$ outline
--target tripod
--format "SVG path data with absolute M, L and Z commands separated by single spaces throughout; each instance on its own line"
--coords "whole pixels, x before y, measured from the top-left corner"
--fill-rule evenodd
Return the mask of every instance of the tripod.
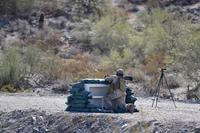
M 153 100 L 152 107 L 154 107 L 154 103 L 156 108 L 157 106 L 157 104 L 160 93 L 161 88 L 161 84 L 163 87 L 164 81 L 166 83 L 168 91 L 169 91 L 171 97 L 175 108 L 176 108 L 175 101 L 172 94 L 171 89 L 170 91 L 169 86 L 166 78 L 164 72 L 166 69 L 161 69 L 161 73 L 160 78 L 158 82 L 157 87 L 155 91 L 155 93 L 153 97 L 154 97 Z

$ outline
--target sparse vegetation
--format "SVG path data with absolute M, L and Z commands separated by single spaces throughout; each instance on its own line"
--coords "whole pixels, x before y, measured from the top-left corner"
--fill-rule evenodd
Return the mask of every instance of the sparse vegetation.
M 1 78 L 0 86 L 7 85 L 15 86 L 18 87 L 20 81 L 25 75 L 25 66 L 22 61 L 21 55 L 19 53 L 17 48 L 9 48 L 6 52 L 4 56 L 1 58 L 0 63 L 0 80 Z
M 72 82 L 73 81 L 88 77 L 104 77 L 105 75 L 113 73 L 118 68 L 124 68 L 128 72 L 135 77 L 135 82 L 140 83 L 145 83 L 146 88 L 155 86 L 161 68 L 170 66 L 171 71 L 183 73 L 193 82 L 198 86 L 199 82 L 199 64 L 198 60 L 199 56 L 199 39 L 199 25 L 191 23 L 191 21 L 185 18 L 181 17 L 174 13 L 169 13 L 161 8 L 160 9 L 161 4 L 159 0 L 154 1 L 150 0 L 146 3 L 150 10 L 142 13 L 138 14 L 137 19 L 134 24 L 130 24 L 127 20 L 129 19 L 129 14 L 124 9 L 112 6 L 110 0 L 96 1 L 92 0 L 86 1 L 76 1 L 68 0 L 61 4 L 56 0 L 52 0 L 47 3 L 46 1 L 30 0 L 26 1 L 22 0 L 16 1 L 11 0 L 7 1 L 4 0 L 0 2 L 0 6 L 5 8 L 0 9 L 2 14 L 8 14 L 24 12 L 29 13 L 36 9 L 40 9 L 45 12 L 51 13 L 57 11 L 59 6 L 61 11 L 64 5 L 66 7 L 70 10 L 68 16 L 73 25 L 70 30 L 70 35 L 75 41 L 73 45 L 81 49 L 80 54 L 71 56 L 71 59 L 62 59 L 57 56 L 59 51 L 60 46 L 67 45 L 69 43 L 61 41 L 62 35 L 59 31 L 48 29 L 38 34 L 35 38 L 31 38 L 28 42 L 30 46 L 26 47 L 25 51 L 15 50 L 14 62 L 10 63 L 7 63 L 7 56 L 3 56 L 1 60 L 1 69 L 7 70 L 2 72 L 1 71 L 2 85 L 6 85 L 12 83 L 16 83 L 28 73 L 39 73 L 43 75 L 48 79 L 66 79 Z M 180 85 L 176 82 L 170 81 L 173 88 Z M 138 25 L 143 27 L 138 27 L 137 21 L 141 23 Z M 191 65 L 192 62 L 196 65 Z

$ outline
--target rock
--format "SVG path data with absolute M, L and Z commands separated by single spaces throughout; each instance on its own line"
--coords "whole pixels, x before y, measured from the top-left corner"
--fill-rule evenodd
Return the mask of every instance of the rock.
M 69 84 L 65 81 L 57 81 L 57 83 L 55 83 L 52 87 L 52 89 L 53 93 L 66 94 L 67 93 L 69 88 Z
M 57 114 L 48 115 L 47 113 L 34 110 L 23 111 L 17 110 L 18 111 L 13 111 L 9 113 L 7 113 L 3 116 L 0 116 L 0 120 L 2 127 L 1 129 L 0 127 L 0 132 L 6 132 L 4 131 L 11 132 L 26 132 L 37 133 L 58 132 L 78 132 L 83 133 L 102 132 L 111 132 L 115 131 L 116 127 L 120 127 L 126 124 L 125 120 L 123 120 L 117 117 L 116 118 L 104 115 L 99 115 L 95 116 L 91 115 L 81 114 L 55 113 Z M 35 124 L 28 123 L 31 115 L 35 116 L 36 120 Z M 16 122 L 9 125 L 7 121 L 10 119 L 12 119 L 15 118 Z M 38 119 L 41 115 L 43 118 L 43 120 Z
M 66 53 L 62 52 L 64 53 L 59 53 L 59 56 L 64 59 L 69 59 L 73 57 L 68 53 Z
M 65 28 L 66 28 L 67 19 L 64 17 L 56 17 L 58 18 L 54 18 L 48 19 L 48 26 L 52 27 L 53 28 L 61 30 Z
M 10 47 L 10 45 L 11 45 L 17 42 L 20 42 L 19 35 L 19 33 L 15 32 L 11 34 L 7 34 L 5 38 L 1 40 L 3 41 L 1 41 L 3 49 Z
M 19 18 L 18 23 L 18 32 L 20 32 L 22 34 L 30 34 L 30 26 L 26 20 L 20 20 Z
M 5 26 L 9 24 L 8 20 L 3 18 L 0 18 L 0 29 L 5 27 Z
M 177 7 L 177 5 L 181 6 L 185 6 L 194 4 L 199 2 L 199 0 L 161 0 L 161 3 L 166 6 L 172 5 L 176 5 Z
M 81 49 L 80 49 L 76 47 L 68 47 L 66 50 L 63 46 L 63 48 L 61 48 L 59 54 L 58 54 L 61 58 L 68 59 L 72 58 L 73 56 L 81 53 Z
M 194 129 L 194 133 L 200 133 L 200 127 Z

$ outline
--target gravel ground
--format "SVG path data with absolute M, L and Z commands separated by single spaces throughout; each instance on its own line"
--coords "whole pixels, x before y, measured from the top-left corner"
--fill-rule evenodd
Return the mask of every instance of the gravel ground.
M 121 119 L 129 124 L 126 126 L 130 129 L 126 132 L 131 132 L 132 130 L 140 132 L 156 132 L 154 131 L 163 132 L 188 132 L 188 133 L 192 132 L 196 133 L 200 132 L 200 105 L 196 104 L 180 102 L 176 102 L 177 108 L 174 108 L 172 100 L 160 100 L 158 103 L 158 108 L 151 108 L 152 102 L 151 98 L 138 98 L 136 105 L 140 112 L 131 114 L 127 113 L 123 114 L 113 114 L 107 113 L 109 114 L 95 113 L 75 113 L 65 112 L 66 105 L 65 104 L 67 96 L 40 96 L 24 94 L 12 94 L 14 95 L 0 94 L 0 112 L 12 112 L 16 110 L 28 111 L 32 110 L 36 110 L 40 112 L 44 112 L 49 115 L 53 115 L 62 114 L 63 117 L 76 116 L 86 116 L 95 117 L 95 119 L 100 118 L 103 116 L 107 119 L 111 118 Z M 5 115 L 5 117 L 10 117 L 10 115 Z

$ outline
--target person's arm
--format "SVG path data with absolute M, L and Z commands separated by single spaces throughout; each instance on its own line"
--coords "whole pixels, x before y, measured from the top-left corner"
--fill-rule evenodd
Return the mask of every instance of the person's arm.
M 111 77 L 107 77 L 106 76 L 105 81 L 111 84 L 113 82 L 113 78 Z

